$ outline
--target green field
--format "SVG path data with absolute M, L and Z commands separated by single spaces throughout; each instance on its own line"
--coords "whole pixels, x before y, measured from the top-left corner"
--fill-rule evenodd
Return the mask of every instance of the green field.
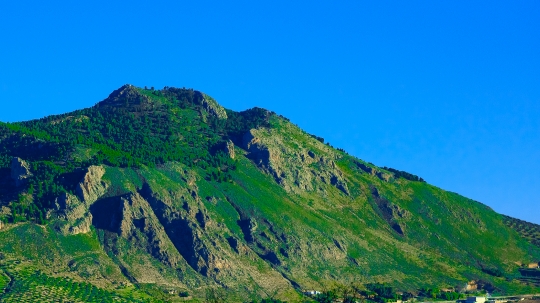
M 89 283 L 76 282 L 68 278 L 60 278 L 48 276 L 36 270 L 31 267 L 21 266 L 19 262 L 8 262 L 0 265 L 0 270 L 6 273 L 13 278 L 12 283 L 7 288 L 10 278 L 5 274 L 0 275 L 0 289 L 8 288 L 0 296 L 0 302 L 10 303 L 29 302 L 82 302 L 101 303 L 124 302 L 157 302 L 148 298 L 141 298 L 141 295 L 135 292 L 126 291 L 121 295 L 115 292 L 99 288 Z

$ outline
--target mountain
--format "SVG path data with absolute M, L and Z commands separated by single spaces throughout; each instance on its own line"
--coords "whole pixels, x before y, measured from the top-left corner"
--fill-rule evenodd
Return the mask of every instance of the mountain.
M 293 301 L 300 299 L 302 290 L 324 290 L 340 285 L 367 285 L 383 283 L 403 292 L 414 292 L 422 288 L 482 289 L 499 293 L 537 293 L 540 285 L 535 269 L 525 268 L 540 260 L 539 226 L 498 214 L 486 205 L 430 185 L 418 176 L 392 168 L 381 168 L 334 148 L 319 137 L 307 133 L 280 115 L 260 108 L 237 112 L 225 109 L 209 96 L 196 90 L 167 87 L 157 90 L 125 85 L 91 108 L 25 122 L 0 124 L 0 288 L 7 287 L 2 299 L 8 302 L 22 296 L 39 301 L 52 296 L 84 301 L 96 293 L 125 302 L 180 299 L 179 294 L 199 298 L 222 292 L 232 301 L 244 301 L 259 297 L 277 297 Z

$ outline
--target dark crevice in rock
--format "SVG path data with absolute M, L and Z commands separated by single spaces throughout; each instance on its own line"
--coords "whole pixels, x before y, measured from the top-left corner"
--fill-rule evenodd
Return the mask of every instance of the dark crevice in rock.
M 300 290 L 303 288 L 295 281 L 286 274 L 280 271 L 279 271 L 283 278 L 289 282 L 295 289 Z
M 376 187 L 372 185 L 370 187 L 373 199 L 376 205 L 376 212 L 380 215 L 382 219 L 386 221 L 392 229 L 398 234 L 402 236 L 404 235 L 404 231 L 401 225 L 397 222 L 396 217 L 399 214 L 396 214 L 394 209 L 392 203 L 383 197 L 381 197 Z
M 188 219 L 184 217 L 162 201 L 154 197 L 148 184 L 144 184 L 140 192 L 141 196 L 147 200 L 152 208 L 158 219 L 165 229 L 167 235 L 177 250 L 192 268 L 203 275 L 208 277 L 209 271 L 208 265 L 209 255 L 209 251 L 203 244 L 199 238 L 196 225 Z
M 130 194 L 125 194 L 127 195 L 120 196 L 101 199 L 92 204 L 90 208 L 90 211 L 92 215 L 92 225 L 99 229 L 105 230 L 111 232 L 117 233 L 119 229 L 122 218 L 122 214 L 120 209 L 121 197 L 126 197 Z
M 202 228 L 204 229 L 206 225 L 206 219 L 204 213 L 202 211 L 198 211 L 200 212 L 197 212 L 196 217 L 197 221 Z
M 236 205 L 230 198 L 226 196 L 226 199 L 228 203 L 235 209 L 238 214 L 240 218 L 237 222 L 238 225 L 243 233 L 244 239 L 247 243 L 253 243 L 254 239 L 253 233 L 254 223 L 254 219 L 245 214 L 246 213 Z
M 264 253 L 258 254 L 262 259 L 269 262 L 274 265 L 278 266 L 281 265 L 281 262 L 275 252 L 271 251 L 267 251 Z
M 239 243 L 237 239 L 233 237 L 230 236 L 226 238 L 231 248 L 237 253 L 239 253 Z

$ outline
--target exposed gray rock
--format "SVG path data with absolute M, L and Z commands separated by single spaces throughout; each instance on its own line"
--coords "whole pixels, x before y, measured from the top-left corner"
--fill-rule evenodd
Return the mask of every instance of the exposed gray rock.
M 78 221 L 72 226 L 70 228 L 68 234 L 73 235 L 90 232 L 93 218 L 91 214 L 89 212 L 85 217 Z
M 106 170 L 101 166 L 90 166 L 87 171 L 87 172 L 81 181 L 78 185 L 76 189 L 76 193 L 79 199 L 87 204 L 90 204 L 94 202 L 105 193 L 107 188 L 107 184 L 101 180 Z
M 234 143 L 230 140 L 228 140 L 225 147 L 225 151 L 229 156 L 231 159 L 235 159 L 235 152 Z
M 203 97 L 202 105 L 205 110 L 211 115 L 220 119 L 227 119 L 227 114 L 224 108 L 220 105 L 212 98 L 209 96 L 205 94 L 203 94 L 204 99 Z
M 117 229 L 120 236 L 133 243 L 141 241 L 141 235 L 148 242 L 147 251 L 155 257 L 160 260 L 171 266 L 176 266 L 181 258 L 179 254 L 175 253 L 175 249 L 173 244 L 168 237 L 163 226 L 158 219 L 149 203 L 141 196 L 137 193 L 132 193 L 126 197 L 122 197 L 119 206 L 118 213 L 121 217 L 116 219 L 112 224 L 117 226 L 110 226 Z
M 11 162 L 11 176 L 13 180 L 14 180 L 17 187 L 19 187 L 27 183 L 29 178 L 33 175 L 30 171 L 30 167 L 29 164 L 25 161 L 17 157 L 14 157 Z
M 341 191 L 346 195 L 350 195 L 350 193 L 342 173 L 337 166 L 332 158 L 328 157 L 316 157 L 312 150 L 302 147 L 292 148 L 278 136 L 274 136 L 267 134 L 265 130 L 259 129 L 252 129 L 244 134 L 241 146 L 248 152 L 247 156 L 264 171 L 274 177 L 275 181 L 288 192 L 293 192 L 298 193 L 304 191 L 313 191 L 320 187 L 317 183 L 331 184 Z
M 89 232 L 93 217 L 89 210 L 91 205 L 101 197 L 105 192 L 108 186 L 101 180 L 106 170 L 101 166 L 91 166 L 81 181 L 77 186 L 75 195 L 64 193 L 55 200 L 56 217 L 64 221 L 57 224 L 57 228 L 63 235 L 72 235 Z
M 86 233 L 90 231 L 90 227 L 92 223 L 92 216 L 89 210 L 89 205 L 81 201 L 75 196 L 68 193 L 64 193 L 55 200 L 56 217 L 64 221 L 57 225 L 57 229 L 64 235 L 73 235 L 81 233 Z

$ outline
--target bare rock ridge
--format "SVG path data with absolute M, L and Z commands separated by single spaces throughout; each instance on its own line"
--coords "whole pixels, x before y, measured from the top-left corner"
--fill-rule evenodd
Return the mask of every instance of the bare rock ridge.
M 337 188 L 346 195 L 350 194 L 347 183 L 341 170 L 336 166 L 334 158 L 326 156 L 317 156 L 315 152 L 305 147 L 293 148 L 283 141 L 280 136 L 276 136 L 263 129 L 252 129 L 244 134 L 242 142 L 242 146 L 248 153 L 248 157 L 258 166 L 264 171 L 274 177 L 275 181 L 288 192 L 294 192 L 324 190 L 320 183 L 331 185 Z
M 13 180 L 14 180 L 17 187 L 23 186 L 27 183 L 29 179 L 32 175 L 29 164 L 25 161 L 17 157 L 14 157 L 11 162 L 11 176 Z
M 91 204 L 101 197 L 105 193 L 107 188 L 107 184 L 101 180 L 105 173 L 105 169 L 101 166 L 90 166 L 87 171 L 83 178 L 76 188 L 76 193 L 79 199 L 87 204 Z
M 202 103 L 203 108 L 211 115 L 220 119 L 227 119 L 227 114 L 224 108 L 219 104 L 211 97 L 203 93 L 202 96 L 203 96 Z
M 120 198 L 119 208 L 115 216 L 111 222 L 113 228 L 117 230 L 120 236 L 132 242 L 140 241 L 140 237 L 144 235 L 146 243 L 142 243 L 142 247 L 146 247 L 147 252 L 154 256 L 157 259 L 172 267 L 176 267 L 181 257 L 176 251 L 173 244 L 167 236 L 164 228 L 155 214 L 150 204 L 142 196 L 137 193 L 132 193 Z
M 127 84 L 112 92 L 109 97 L 104 100 L 100 102 L 95 106 L 100 107 L 123 107 L 128 106 L 141 105 L 141 103 L 150 103 L 150 99 L 146 96 L 139 93 L 135 87 L 129 84 Z
M 64 234 L 76 234 L 89 232 L 92 224 L 92 215 L 89 210 L 92 204 L 98 200 L 105 193 L 108 185 L 101 180 L 106 170 L 101 166 L 90 166 L 81 181 L 77 186 L 76 191 L 76 195 L 65 193 L 55 200 L 56 215 L 65 221 L 57 225 L 57 229 Z

